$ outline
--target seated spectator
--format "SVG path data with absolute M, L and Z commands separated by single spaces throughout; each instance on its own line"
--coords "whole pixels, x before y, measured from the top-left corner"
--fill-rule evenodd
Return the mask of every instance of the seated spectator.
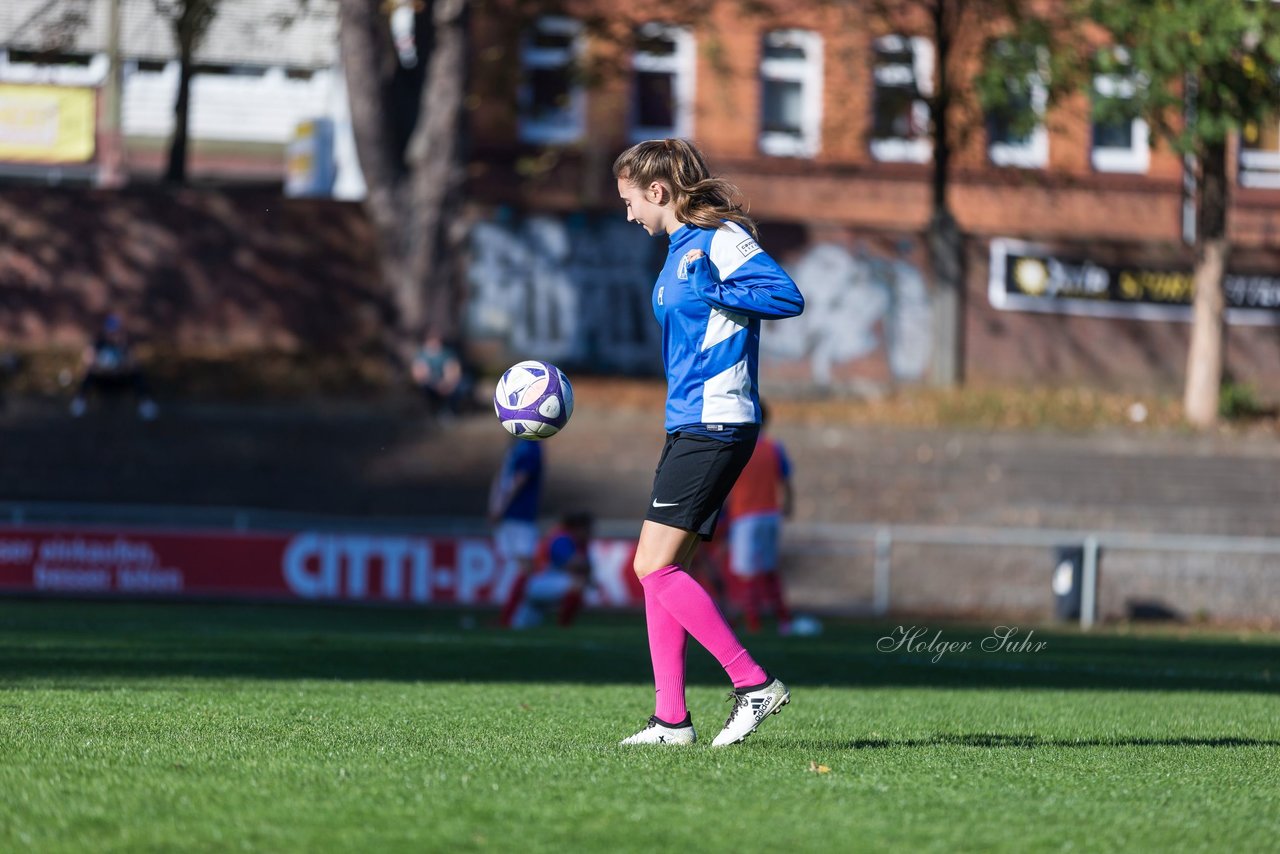
M 457 415 L 461 410 L 469 385 L 463 365 L 458 353 L 437 335 L 428 334 L 412 362 L 411 371 L 414 382 L 422 392 L 433 415 Z
M 592 583 L 589 550 L 593 521 L 588 512 L 565 515 L 558 527 L 549 532 L 540 545 L 535 559 L 536 571 L 531 575 L 517 580 L 508 601 L 509 625 L 517 630 L 540 626 L 554 611 L 558 626 L 566 627 L 572 624 L 581 609 L 585 591 Z
M 152 420 L 159 414 L 147 380 L 134 358 L 130 341 L 120 317 L 113 313 L 105 318 L 102 328 L 92 345 L 83 353 L 84 374 L 76 395 L 70 406 L 71 416 L 78 418 L 85 414 L 90 394 L 96 392 L 112 394 L 131 389 L 138 401 L 138 415 L 145 420 Z

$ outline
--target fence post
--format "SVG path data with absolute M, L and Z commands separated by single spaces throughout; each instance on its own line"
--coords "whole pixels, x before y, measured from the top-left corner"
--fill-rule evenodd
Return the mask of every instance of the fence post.
M 875 539 L 874 578 L 873 590 L 874 602 L 874 611 L 877 616 L 886 616 L 890 609 L 890 592 L 892 536 L 891 530 L 887 525 L 877 528 Z
M 1083 630 L 1090 630 L 1094 625 L 1096 618 L 1097 584 L 1099 545 L 1097 536 L 1091 535 L 1085 538 L 1083 559 L 1080 610 L 1080 625 Z

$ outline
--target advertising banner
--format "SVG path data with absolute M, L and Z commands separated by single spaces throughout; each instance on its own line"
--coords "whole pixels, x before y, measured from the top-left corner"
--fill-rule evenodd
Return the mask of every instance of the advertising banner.
M 82 528 L 39 528 L 0 526 L 0 592 L 56 595 L 200 597 L 420 604 L 502 605 L 514 576 L 515 564 L 498 553 L 489 538 L 320 532 L 253 534 Z M 630 567 L 635 541 L 624 539 L 596 539 L 590 546 L 594 585 L 586 604 L 615 607 L 639 605 L 643 599 Z
M 50 163 L 85 163 L 93 158 L 95 147 L 96 102 L 94 90 L 89 88 L 45 85 L 0 84 L 0 161 Z
M 1103 317 L 1190 322 L 1195 287 L 1191 270 L 1148 269 L 1134 265 L 1096 263 L 1088 259 L 1068 258 L 1041 245 L 998 237 L 990 242 L 989 301 L 995 309 L 1047 312 Z M 1227 273 L 1224 282 L 1227 322 L 1244 325 L 1280 325 L 1280 275 Z

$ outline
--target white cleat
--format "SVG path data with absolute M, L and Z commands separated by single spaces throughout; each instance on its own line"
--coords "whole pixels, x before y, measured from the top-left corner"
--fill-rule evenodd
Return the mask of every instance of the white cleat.
M 780 712 L 782 707 L 789 703 L 789 692 L 786 685 L 774 677 L 763 687 L 753 690 L 738 689 L 730 693 L 729 697 L 734 703 L 734 707 L 727 720 L 723 729 L 712 742 L 712 746 L 724 746 L 740 742 L 756 730 L 767 717 Z
M 656 717 L 651 716 L 646 726 L 634 735 L 619 742 L 620 745 L 690 745 L 696 742 L 697 736 L 689 716 L 680 724 L 676 726 L 670 726 Z

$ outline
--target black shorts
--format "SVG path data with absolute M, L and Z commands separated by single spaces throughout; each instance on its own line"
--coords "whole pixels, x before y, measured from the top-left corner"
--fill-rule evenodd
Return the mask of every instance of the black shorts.
M 734 427 L 736 434 L 733 440 L 727 441 L 694 433 L 680 432 L 668 435 L 656 471 L 646 519 L 655 522 L 699 534 L 703 540 L 710 540 L 714 534 L 722 505 L 753 453 L 759 431 L 758 425 L 747 424 Z

